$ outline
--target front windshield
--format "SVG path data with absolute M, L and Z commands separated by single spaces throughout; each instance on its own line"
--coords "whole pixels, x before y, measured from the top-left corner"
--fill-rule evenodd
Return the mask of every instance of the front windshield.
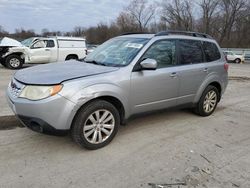
M 30 47 L 32 43 L 34 38 L 33 37 L 31 38 L 26 39 L 22 41 L 21 40 L 21 44 L 27 47 Z
M 91 53 L 86 57 L 84 61 L 88 63 L 92 63 L 99 64 L 107 66 L 125 66 L 129 64 L 142 48 L 149 40 L 150 39 L 140 38 L 129 38 L 125 37 L 123 38 L 118 38 L 112 39 L 104 43 L 98 47 Z

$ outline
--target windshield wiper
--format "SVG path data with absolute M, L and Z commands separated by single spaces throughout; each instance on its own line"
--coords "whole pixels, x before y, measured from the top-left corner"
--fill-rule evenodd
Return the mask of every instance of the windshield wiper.
M 98 65 L 107 66 L 107 64 L 99 62 L 97 62 L 93 60 L 88 61 L 84 60 L 84 62 Z

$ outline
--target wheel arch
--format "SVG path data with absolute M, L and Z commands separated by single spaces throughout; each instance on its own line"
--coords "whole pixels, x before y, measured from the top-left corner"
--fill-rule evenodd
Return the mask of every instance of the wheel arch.
M 216 79 L 210 79 L 212 80 L 208 80 L 201 85 L 195 97 L 194 102 L 195 103 L 196 103 L 201 99 L 199 98 L 203 95 L 202 94 L 206 88 L 210 85 L 211 85 L 217 88 L 219 93 L 219 98 L 218 102 L 220 101 L 222 93 L 222 86 L 220 82 Z
M 105 96 L 101 96 L 94 98 L 93 98 L 88 101 L 80 106 L 79 107 L 74 115 L 70 128 L 72 127 L 73 123 L 75 120 L 76 115 L 81 111 L 81 109 L 88 105 L 90 103 L 94 101 L 101 100 L 107 101 L 108 102 L 115 106 L 115 107 L 118 111 L 120 116 L 120 120 L 121 124 L 125 124 L 126 123 L 125 114 L 125 108 L 123 104 L 120 99 L 119 99 L 116 97 L 108 95 L 103 95 Z
M 76 54 L 68 54 L 65 59 L 66 60 L 71 60 L 68 58 L 73 57 L 72 59 L 75 59 L 73 58 L 78 59 L 79 59 L 78 55 Z
M 25 54 L 21 52 L 14 52 L 5 56 L 4 57 L 5 61 L 9 56 L 15 55 L 20 56 L 20 57 L 23 61 L 23 64 L 25 59 L 24 56 Z
M 216 81 L 212 82 L 208 85 L 211 85 L 217 88 L 217 89 L 219 93 L 219 97 L 220 95 L 219 101 L 220 101 L 222 89 L 222 87 L 220 83 Z

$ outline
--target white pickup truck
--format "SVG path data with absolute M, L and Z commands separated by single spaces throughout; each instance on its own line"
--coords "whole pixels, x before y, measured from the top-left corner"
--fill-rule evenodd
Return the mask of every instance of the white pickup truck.
M 85 58 L 87 49 L 86 46 L 86 42 L 84 38 L 66 37 L 50 37 L 46 38 L 38 37 L 30 38 L 25 40 L 20 43 L 17 41 L 4 37 L 0 43 L 0 62 L 2 65 L 11 69 L 17 69 L 21 68 L 24 63 L 29 63 L 33 64 L 40 63 L 49 63 L 53 62 L 64 61 L 72 59 L 80 59 Z

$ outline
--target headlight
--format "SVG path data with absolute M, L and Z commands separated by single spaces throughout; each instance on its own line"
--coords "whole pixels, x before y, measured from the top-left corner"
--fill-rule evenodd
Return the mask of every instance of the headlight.
M 21 98 L 25 98 L 31 100 L 40 100 L 54 95 L 60 92 L 63 86 L 62 85 L 46 86 L 33 86 L 29 85 L 31 86 L 25 86 L 21 93 L 19 97 Z

